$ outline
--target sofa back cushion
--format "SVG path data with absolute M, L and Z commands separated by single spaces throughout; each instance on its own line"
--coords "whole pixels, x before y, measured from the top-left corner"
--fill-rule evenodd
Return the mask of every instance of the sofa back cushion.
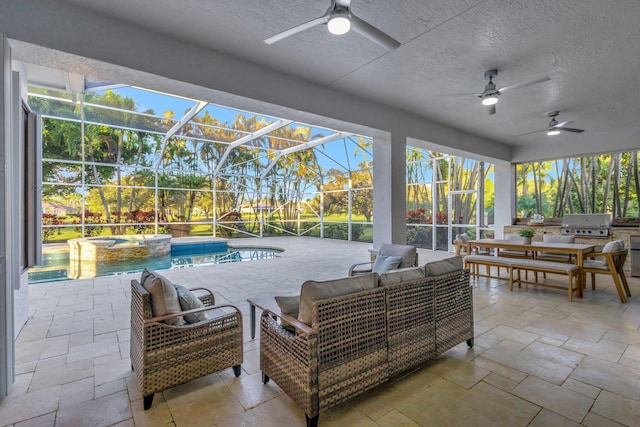
M 415 263 L 416 251 L 416 247 L 408 245 L 402 245 L 386 243 L 383 243 L 377 253 L 382 254 L 389 256 L 398 256 L 402 257 L 402 261 L 400 264 L 399 268 L 413 267 Z
M 298 320 L 308 325 L 312 324 L 312 310 L 314 301 L 340 296 L 357 292 L 376 288 L 378 284 L 378 274 L 371 274 L 326 281 L 317 281 L 309 280 L 303 283 L 301 287 L 300 302 Z
M 427 262 L 424 266 L 424 276 L 438 276 L 454 272 L 455 271 L 463 270 L 463 261 L 461 257 L 454 256 L 452 257 L 436 261 Z
M 403 282 L 413 281 L 425 278 L 424 277 L 424 269 L 419 267 L 415 267 L 413 268 L 403 269 L 399 269 L 388 273 L 380 274 L 379 279 L 379 286 L 388 286 Z
M 151 295 L 151 307 L 153 316 L 156 317 L 182 312 L 177 292 L 173 284 L 170 280 L 151 270 L 145 268 L 141 276 L 141 284 L 146 291 Z M 182 316 L 164 321 L 168 324 L 175 325 L 184 325 L 184 320 Z

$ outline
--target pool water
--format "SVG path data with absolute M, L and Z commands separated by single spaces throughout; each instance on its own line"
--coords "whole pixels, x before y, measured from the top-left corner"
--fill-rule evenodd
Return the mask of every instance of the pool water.
M 156 270 L 186 268 L 208 265 L 268 259 L 275 258 L 277 254 L 282 252 L 282 249 L 255 247 L 239 247 L 227 248 L 225 243 L 224 248 L 207 245 L 195 245 L 186 245 L 176 246 L 171 255 L 146 259 L 135 259 L 111 263 L 100 263 L 95 267 L 96 273 L 94 277 L 117 275 L 140 272 L 145 268 Z M 28 283 L 34 283 L 75 279 L 69 276 L 69 258 L 68 253 L 53 253 L 51 254 L 43 254 L 42 266 L 31 268 L 28 273 Z

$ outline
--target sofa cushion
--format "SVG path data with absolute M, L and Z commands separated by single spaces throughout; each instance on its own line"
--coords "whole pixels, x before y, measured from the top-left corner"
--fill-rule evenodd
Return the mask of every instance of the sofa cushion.
M 416 252 L 416 248 L 414 246 L 393 244 L 387 243 L 383 243 L 378 251 L 378 255 L 383 254 L 393 256 L 402 256 L 402 261 L 399 268 L 413 267 L 415 263 Z
M 204 308 L 204 304 L 193 292 L 181 285 L 175 285 L 176 290 L 180 306 L 183 311 L 191 310 L 200 308 Z M 187 324 L 190 324 L 208 320 L 206 312 L 198 312 L 200 313 L 189 314 L 184 316 L 184 319 Z
M 170 280 L 160 275 L 154 271 L 145 268 L 141 277 L 141 283 L 144 288 L 151 295 L 151 303 L 152 313 L 154 317 L 162 316 L 182 312 L 178 297 L 177 292 Z M 184 319 L 180 317 L 166 320 L 165 323 L 173 325 L 184 325 Z
M 374 273 L 371 274 L 319 282 L 311 280 L 304 282 L 301 287 L 300 302 L 298 320 L 308 325 L 311 325 L 312 315 L 312 309 L 314 301 L 345 295 L 357 292 L 376 288 L 378 283 L 378 275 Z
M 424 278 L 424 269 L 419 267 L 412 267 L 414 268 L 402 269 L 398 269 L 384 274 L 380 274 L 379 281 L 379 286 L 386 286 L 393 285 L 398 283 L 418 280 Z
M 424 276 L 438 276 L 446 274 L 463 269 L 463 261 L 461 257 L 456 256 L 436 261 L 427 262 L 424 266 Z
M 276 302 L 282 313 L 293 317 L 297 318 L 299 314 L 300 296 L 296 295 L 294 296 L 278 296 L 274 297 Z M 294 333 L 296 329 L 294 328 L 286 322 L 281 320 L 281 326 L 288 331 Z
M 372 272 L 380 274 L 393 270 L 398 268 L 403 259 L 401 256 L 394 256 L 383 254 L 377 254 L 376 258 L 372 268 Z

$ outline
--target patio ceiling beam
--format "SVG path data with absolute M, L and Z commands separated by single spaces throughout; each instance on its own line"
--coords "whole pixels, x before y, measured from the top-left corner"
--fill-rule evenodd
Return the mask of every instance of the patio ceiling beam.
M 168 140 L 173 136 L 185 125 L 203 109 L 208 105 L 208 102 L 202 101 L 198 101 L 198 103 L 191 108 L 180 121 L 179 121 L 165 134 L 160 152 L 155 168 L 156 172 L 157 172 L 162 161 Z
M 294 121 L 288 120 L 280 119 L 250 134 L 244 136 L 240 138 L 229 144 L 225 150 L 214 171 L 212 175 L 216 176 L 224 164 L 230 153 L 232 149 L 265 135 L 280 128 L 288 125 Z
M 290 154 L 315 147 L 315 146 L 330 142 L 347 137 L 352 135 L 351 133 L 341 132 L 337 132 L 337 133 L 304 143 L 297 146 L 292 147 L 279 151 L 276 157 L 274 158 L 261 175 L 260 179 L 264 179 L 280 158 L 284 155 Z

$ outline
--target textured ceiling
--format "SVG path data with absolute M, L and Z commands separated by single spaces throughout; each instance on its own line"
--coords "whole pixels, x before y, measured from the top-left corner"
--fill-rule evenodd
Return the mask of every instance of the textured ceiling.
M 263 43 L 263 39 L 322 15 L 330 4 L 330 0 L 188 0 L 159 2 L 155 0 L 64 0 L 69 4 L 94 11 L 177 40 L 235 56 L 290 75 L 416 114 L 470 133 L 511 145 L 548 143 L 548 137 L 542 132 L 521 136 L 517 135 L 547 128 L 549 110 L 561 110 L 559 121 L 571 120 L 570 127 L 586 129 L 584 134 L 562 133 L 553 140 L 563 144 L 602 144 L 602 152 L 615 146 L 616 132 L 639 128 L 640 113 L 640 1 L 630 0 L 352 0 L 351 9 L 358 16 L 401 42 L 399 49 L 390 52 L 353 31 L 343 36 L 330 35 L 325 26 L 316 27 L 269 46 Z M 503 93 L 497 106 L 497 114 L 489 116 L 477 97 L 486 83 L 482 74 L 489 69 L 498 69 L 497 86 L 501 87 L 546 76 L 552 80 Z

